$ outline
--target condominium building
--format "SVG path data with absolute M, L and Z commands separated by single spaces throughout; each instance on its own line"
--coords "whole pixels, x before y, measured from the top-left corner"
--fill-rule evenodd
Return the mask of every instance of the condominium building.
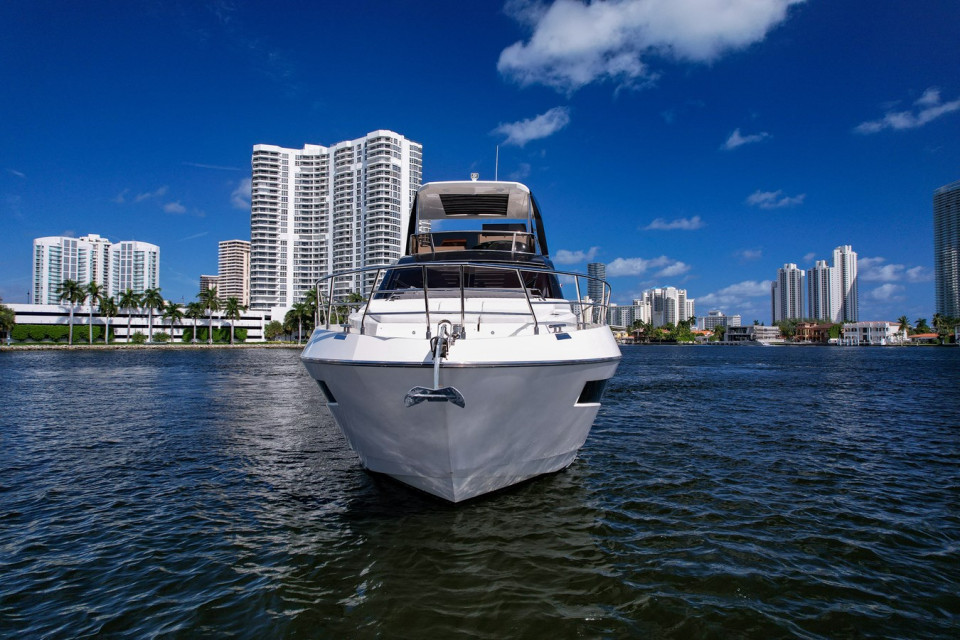
M 604 285 L 600 281 L 606 279 L 606 271 L 604 263 L 589 263 L 587 266 L 587 274 L 590 278 L 587 282 L 587 295 L 595 302 L 603 302 Z M 593 278 L 600 279 L 595 281 Z
M 935 281 L 935 304 L 936 312 L 944 316 L 960 318 L 960 180 L 936 189 L 933 200 L 934 218 L 934 259 Z
M 220 278 L 216 275 L 200 275 L 199 280 L 199 293 L 203 293 L 213 288 L 217 288 L 217 297 L 222 299 L 222 296 L 219 288 L 220 284 Z
M 840 294 L 839 283 L 835 275 L 835 270 L 824 260 L 817 260 L 814 267 L 806 271 L 808 312 L 807 317 L 818 320 L 825 320 L 836 321 L 840 310 Z
M 114 296 L 129 288 L 140 294 L 147 288 L 157 287 L 159 278 L 159 248 L 152 244 L 128 241 L 115 244 L 97 234 L 89 234 L 78 238 L 55 236 L 34 239 L 32 298 L 33 304 L 58 304 L 61 285 L 65 280 L 74 280 L 82 286 L 95 282 L 101 285 L 108 296 Z
M 227 240 L 219 242 L 218 271 L 218 296 L 224 299 L 234 297 L 238 299 L 242 305 L 249 306 L 250 300 L 249 278 L 250 268 L 250 242 L 242 240 Z
M 833 250 L 833 268 L 837 282 L 835 286 L 838 288 L 839 302 L 839 309 L 833 321 L 840 322 L 857 322 L 859 313 L 858 308 L 858 288 L 857 253 L 853 251 L 851 245 L 842 245 Z
M 794 263 L 786 263 L 782 268 L 778 269 L 777 277 L 773 282 L 771 288 L 771 299 L 772 323 L 776 324 L 787 319 L 798 319 L 804 317 L 803 305 L 804 281 L 804 272 Z
M 721 310 L 710 310 L 707 315 L 698 319 L 698 329 L 708 331 L 714 331 L 718 326 L 729 327 L 739 327 L 741 324 L 741 316 L 738 314 L 731 316 L 726 316 Z
M 413 199 L 422 179 L 422 146 L 392 131 L 378 130 L 358 139 L 340 142 L 328 147 L 307 144 L 301 150 L 262 144 L 253 146 L 252 165 L 250 271 L 250 306 L 254 309 L 288 308 L 301 300 L 320 278 L 333 272 L 392 263 L 404 254 L 403 244 Z M 365 278 L 359 276 L 343 280 L 337 293 L 344 294 L 363 289 L 373 274 Z
M 642 303 L 649 309 L 649 320 L 655 328 L 668 324 L 674 325 L 683 320 L 688 320 L 695 315 L 695 300 L 687 297 L 687 290 L 671 287 L 663 287 L 643 291 Z
M 110 273 L 108 289 L 108 295 L 116 296 L 129 289 L 139 294 L 149 289 L 159 288 L 159 260 L 160 256 L 159 247 L 150 243 L 135 241 L 122 241 L 111 245 L 109 249 Z

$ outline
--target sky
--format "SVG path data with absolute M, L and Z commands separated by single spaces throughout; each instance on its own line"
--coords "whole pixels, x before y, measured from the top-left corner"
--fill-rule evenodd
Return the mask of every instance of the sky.
M 932 200 L 934 189 L 960 179 L 960 2 L 953 0 L 678 0 L 450 2 L 268 2 L 8 0 L 0 4 L 0 224 L 0 296 L 6 302 L 27 302 L 34 237 L 97 233 L 113 241 L 138 240 L 160 245 L 162 294 L 175 302 L 195 300 L 201 274 L 216 274 L 218 241 L 250 238 L 249 197 L 252 145 L 330 145 L 388 128 L 424 145 L 423 181 L 497 177 L 527 183 L 541 205 L 553 260 L 562 269 L 584 271 L 588 262 L 605 262 L 616 302 L 626 305 L 648 287 L 686 288 L 700 316 L 713 309 L 769 324 L 771 280 L 786 262 L 808 269 L 843 244 L 858 252 L 860 320 L 932 319 L 934 311 Z

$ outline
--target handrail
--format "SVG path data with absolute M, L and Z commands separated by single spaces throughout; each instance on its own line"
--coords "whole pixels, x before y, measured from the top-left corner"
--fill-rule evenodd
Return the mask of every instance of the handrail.
M 371 304 L 377 294 L 387 294 L 416 291 L 419 287 L 395 289 L 381 289 L 389 270 L 420 270 L 424 306 L 422 311 L 401 311 L 395 313 L 406 314 L 421 313 L 425 314 L 427 339 L 432 338 L 432 326 L 430 306 L 431 292 L 428 280 L 428 269 L 439 267 L 456 267 L 458 276 L 460 326 L 465 328 L 467 291 L 522 291 L 529 315 L 533 320 L 535 334 L 539 334 L 539 320 L 536 314 L 535 305 L 556 304 L 561 300 L 569 304 L 576 319 L 576 330 L 584 329 L 589 324 L 607 325 L 606 316 L 612 291 L 610 285 L 603 279 L 581 273 L 532 266 L 528 267 L 493 263 L 473 262 L 466 264 L 461 261 L 433 261 L 427 264 L 379 265 L 341 271 L 317 280 L 318 308 L 322 308 L 324 289 L 327 295 L 325 325 L 328 330 L 336 309 L 345 306 L 348 316 L 351 308 L 364 307 L 360 322 L 359 333 L 363 333 Z M 568 277 L 573 279 L 577 299 L 555 298 L 534 301 L 523 275 L 532 273 Z M 509 271 L 515 274 L 520 284 L 519 290 L 512 287 L 503 288 L 466 287 L 465 266 L 480 270 Z M 367 292 L 360 301 L 338 300 L 334 292 L 336 280 L 372 272 L 376 273 Z M 589 305 L 591 316 L 589 322 L 586 317 L 587 306 L 582 298 L 581 278 L 601 284 L 603 292 L 600 300 Z M 513 315 L 508 311 L 492 311 L 496 315 Z

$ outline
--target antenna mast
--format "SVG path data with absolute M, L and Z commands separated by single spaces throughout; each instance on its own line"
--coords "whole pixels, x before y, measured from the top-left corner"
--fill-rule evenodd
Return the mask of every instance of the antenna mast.
M 497 145 L 496 148 L 495 172 L 495 181 L 499 180 L 498 179 L 498 174 L 499 152 L 499 145 Z

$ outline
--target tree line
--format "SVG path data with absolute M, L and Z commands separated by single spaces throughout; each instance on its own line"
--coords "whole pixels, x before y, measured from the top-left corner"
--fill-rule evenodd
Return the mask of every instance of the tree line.
M 58 298 L 69 310 L 69 321 L 68 344 L 73 344 L 73 328 L 76 305 L 88 304 L 89 343 L 93 344 L 93 315 L 95 306 L 106 324 L 104 340 L 109 342 L 111 320 L 123 312 L 127 313 L 127 342 L 132 341 L 131 328 L 133 314 L 146 312 L 148 316 L 148 342 L 154 342 L 153 322 L 155 313 L 161 319 L 169 322 L 171 341 L 174 327 L 186 318 L 194 320 L 192 342 L 196 342 L 197 325 L 199 320 L 208 318 L 208 344 L 213 343 L 213 315 L 218 312 L 231 321 L 230 328 L 230 343 L 234 344 L 235 337 L 234 322 L 240 319 L 243 311 L 247 309 L 235 296 L 224 300 L 219 297 L 216 286 L 198 292 L 197 301 L 184 305 L 164 300 L 159 287 L 147 289 L 140 294 L 128 288 L 116 298 L 106 295 L 105 287 L 95 282 L 84 285 L 68 278 L 58 286 Z

